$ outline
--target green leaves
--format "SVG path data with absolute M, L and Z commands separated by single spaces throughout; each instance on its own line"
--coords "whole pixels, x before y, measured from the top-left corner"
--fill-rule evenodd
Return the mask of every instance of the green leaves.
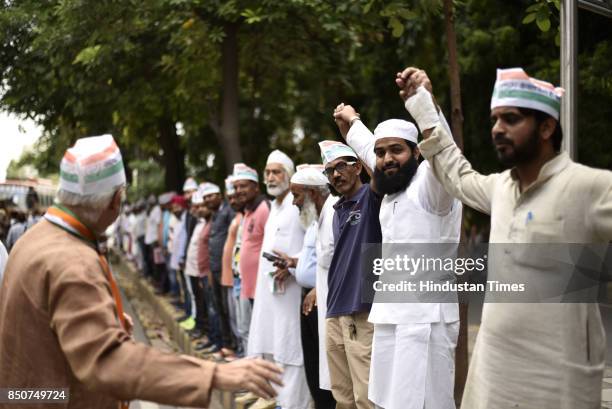
M 536 20 L 537 13 L 533 12 L 526 15 L 522 22 L 523 24 L 527 24 L 531 23 Z
M 522 21 L 523 24 L 530 24 L 534 22 L 542 32 L 549 32 L 552 24 L 551 20 L 559 21 L 560 0 L 534 0 L 535 3 L 526 8 L 526 14 Z
M 550 28 L 551 24 L 550 20 L 548 17 L 544 17 L 542 18 L 538 18 L 536 21 L 537 24 L 541 31 L 546 32 L 548 32 Z
M 73 62 L 74 65 L 80 63 L 84 65 L 89 65 L 95 62 L 99 55 L 103 45 L 98 45 L 93 46 L 84 48 L 78 53 Z
M 248 24 L 252 24 L 262 22 L 263 18 L 261 14 L 261 8 L 256 9 L 258 10 L 249 9 L 245 9 L 241 14 L 241 16 L 245 18 L 245 22 Z
M 391 29 L 392 27 L 392 35 L 395 37 L 401 37 L 404 31 L 404 24 L 396 17 L 391 17 L 389 20 L 389 25 Z
M 444 62 L 447 57 L 439 0 L 355 0 L 347 3 L 328 0 L 152 0 L 144 2 L 78 0 L 61 1 L 20 0 L 0 9 L 0 69 L 8 90 L 0 100 L 2 108 L 40 118 L 50 136 L 47 143 L 40 145 L 40 165 L 56 169 L 63 149 L 76 138 L 88 134 L 112 132 L 136 169 L 152 160 L 159 164 L 159 121 L 182 122 L 185 132 L 175 143 L 187 148 L 187 165 L 196 173 L 220 182 L 224 172 L 220 141 L 214 129 L 222 123 L 223 68 L 222 49 L 228 23 L 237 25 L 238 45 L 239 110 L 231 119 L 240 125 L 240 147 L 246 162 L 260 169 L 273 145 L 286 150 L 298 163 L 320 160 L 315 147 L 317 141 L 339 136 L 329 112 L 341 100 L 357 107 L 370 127 L 387 118 L 405 116 L 393 79 L 395 72 L 410 64 L 425 68 L 432 79 L 444 108 L 448 79 Z M 559 57 L 553 40 L 558 36 L 558 1 L 535 0 L 518 2 L 494 0 L 455 0 L 455 15 L 465 106 L 466 151 L 475 158 L 485 158 L 483 170 L 495 170 L 496 160 L 490 149 L 488 130 L 482 126 L 487 114 L 496 67 L 523 66 L 533 75 L 546 74 L 543 78 L 555 82 L 559 70 L 550 64 Z M 610 94 L 609 65 L 604 64 L 611 56 L 610 48 L 601 50 L 589 75 L 588 91 Z M 293 135 L 298 123 L 305 139 L 295 142 Z M 206 167 L 206 157 L 216 154 L 213 170 Z

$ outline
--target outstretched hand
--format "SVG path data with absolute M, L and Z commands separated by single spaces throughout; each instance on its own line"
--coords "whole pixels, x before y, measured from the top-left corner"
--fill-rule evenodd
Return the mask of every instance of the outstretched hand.
M 271 384 L 272 383 L 282 386 L 283 384 L 281 379 L 282 369 L 273 363 L 257 358 L 259 359 L 240 359 L 230 363 L 217 365 L 213 378 L 213 387 L 222 390 L 233 391 L 237 391 L 245 389 L 257 395 L 266 399 L 270 399 L 277 394 Z

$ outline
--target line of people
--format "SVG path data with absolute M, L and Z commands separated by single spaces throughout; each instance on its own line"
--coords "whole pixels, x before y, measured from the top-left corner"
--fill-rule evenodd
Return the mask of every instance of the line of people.
M 227 236 L 224 252 L 215 253 L 219 260 L 232 259 L 231 280 L 220 280 L 230 296 L 220 299 L 215 269 L 199 263 L 198 271 L 209 294 L 194 297 L 197 305 L 209 300 L 207 331 L 213 344 L 211 352 L 230 345 L 242 355 L 261 357 L 284 367 L 283 384 L 274 400 L 259 399 L 252 408 L 308 408 L 312 397 L 316 408 L 454 409 L 455 350 L 459 331 L 459 311 L 457 302 L 388 302 L 384 297 L 368 299 L 367 288 L 373 273 L 363 269 L 364 244 L 427 243 L 447 244 L 444 256 L 453 257 L 460 239 L 462 202 L 491 215 L 494 196 L 507 176 L 516 185 L 514 193 L 500 193 L 499 212 L 513 212 L 506 202 L 512 197 L 537 187 L 538 173 L 556 162 L 570 161 L 560 150 L 559 104 L 561 91 L 544 82 L 529 77 L 520 69 L 499 70 L 491 105 L 494 120 L 493 139 L 500 161 L 514 170 L 485 177 L 475 174 L 456 146 L 447 123 L 432 94 L 430 81 L 423 70 L 408 68 L 396 77 L 402 100 L 421 131 L 424 141 L 418 144 L 419 131 L 414 123 L 396 118 L 383 121 L 371 132 L 351 105 L 339 104 L 332 115 L 345 142 L 324 141 L 319 144 L 323 163 L 297 166 L 285 153 L 275 150 L 269 156 L 263 174 L 270 202 L 259 193 L 257 171 L 239 163 L 226 181 L 226 194 L 232 217 L 223 217 L 222 227 Z M 576 391 L 567 400 L 574 403 L 598 400 L 599 362 L 592 362 L 585 371 L 548 364 L 540 357 L 529 355 L 537 341 L 528 335 L 514 347 L 510 342 L 497 343 L 490 338 L 504 315 L 525 313 L 518 304 L 514 307 L 487 306 L 462 406 L 472 408 L 510 407 L 518 402 L 526 407 L 563 407 L 565 400 L 550 399 L 526 377 L 523 383 L 502 374 L 520 370 L 506 368 L 513 359 L 538 363 L 537 370 L 550 374 L 546 387 L 563 395 L 562 386 Z M 222 226 L 212 222 L 221 199 L 218 187 L 205 182 L 191 199 L 192 213 L 204 196 L 210 216 L 200 215 L 205 226 Z M 597 340 L 602 325 L 595 308 L 584 304 L 570 311 L 578 328 L 587 323 Z M 573 340 L 570 334 L 551 331 L 565 341 L 550 342 L 550 356 L 564 356 L 566 360 L 576 359 L 562 352 Z M 580 391 L 564 383 L 561 373 L 575 373 L 593 381 L 592 397 L 586 384 Z M 492 238 L 522 242 L 496 216 L 492 221 Z M 535 312 L 524 325 L 544 326 L 558 306 L 538 306 L 542 316 Z M 196 235 L 214 247 L 206 227 Z M 523 325 L 513 318 L 516 333 L 524 334 Z M 245 403 L 257 398 L 248 394 L 240 399 Z M 571 241 L 573 231 L 559 238 Z M 495 310 L 497 316 L 489 317 L 488 310 Z M 501 381 L 496 390 L 492 379 Z
M 141 254 L 140 266 L 160 291 L 182 297 L 185 319 L 180 323 L 196 337 L 207 335 L 198 348 L 228 360 L 244 356 L 256 363 L 256 384 L 243 381 L 244 371 L 233 378 L 252 392 L 238 398 L 255 409 L 279 407 L 289 409 L 323 408 L 454 409 L 455 352 L 460 324 L 457 302 L 402 303 L 369 296 L 367 289 L 373 273 L 363 268 L 364 247 L 371 243 L 400 244 L 443 243 L 451 258 L 460 240 L 462 202 L 491 216 L 491 243 L 608 242 L 612 237 L 612 174 L 573 163 L 561 149 L 562 132 L 559 123 L 561 90 L 528 76 L 521 68 L 498 70 L 491 104 L 492 138 L 500 162 L 511 169 L 486 176 L 477 173 L 461 152 L 433 95 L 432 85 L 425 71 L 410 67 L 395 77 L 402 102 L 416 123 L 398 119 L 383 120 L 371 132 L 351 105 L 339 104 L 332 114 L 345 143 L 329 140 L 318 143 L 323 163 L 296 165 L 283 151 L 271 151 L 262 174 L 269 199 L 259 191 L 259 172 L 243 163 L 236 163 L 222 193 L 218 185 L 187 180 L 182 196 L 170 192 L 135 206 L 117 222 L 116 236 L 128 254 Z M 590 408 L 598 406 L 604 362 L 605 338 L 597 304 L 513 304 L 485 304 L 462 403 L 462 408 Z M 545 275 L 552 272 L 509 251 L 488 269 L 489 279 L 508 280 L 516 272 Z M 49 211 L 44 219 L 78 235 L 88 237 L 65 209 Z M 17 287 L 16 266 L 32 267 L 22 253 L 9 261 L 1 295 Z M 206 394 L 217 382 L 227 388 L 229 363 L 206 371 Z M 65 345 L 68 318 L 56 320 L 62 347 L 68 355 L 80 352 Z M 82 179 L 68 164 L 63 170 L 66 190 Z M 183 368 L 186 372 L 171 382 L 193 386 L 194 368 Z M 92 366 L 77 366 L 69 355 L 70 365 L 97 380 L 92 385 L 109 385 L 90 373 Z M 23 235 L 32 239 L 37 232 L 59 240 L 46 224 Z M 149 364 L 140 351 L 133 350 L 143 365 L 163 369 L 160 358 Z M 84 179 L 86 184 L 115 173 L 96 171 Z M 0 317 L 5 317 L 13 305 L 0 297 Z M 148 377 L 134 388 L 158 385 L 162 381 Z M 176 361 L 168 361 L 168 372 L 178 376 L 181 367 Z M 14 348 L 0 324 L 3 348 Z M 119 214 L 115 189 L 109 210 Z M 263 387 L 268 379 L 273 382 L 274 394 Z M 114 220 L 104 212 L 98 220 Z M 148 395 L 160 400 L 159 391 Z M 11 372 L 3 362 L 0 371 Z M 192 397 L 181 401 L 202 402 Z

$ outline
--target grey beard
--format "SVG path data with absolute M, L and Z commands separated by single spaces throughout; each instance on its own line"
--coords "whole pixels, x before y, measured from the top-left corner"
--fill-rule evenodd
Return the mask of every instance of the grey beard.
M 286 179 L 282 183 L 275 187 L 272 187 L 266 186 L 267 192 L 270 195 L 274 197 L 281 195 L 286 192 L 289 188 L 289 183 Z
M 315 204 L 309 197 L 304 200 L 304 203 L 301 209 L 299 214 L 299 218 L 300 224 L 304 230 L 308 229 L 318 218 L 317 210 Z

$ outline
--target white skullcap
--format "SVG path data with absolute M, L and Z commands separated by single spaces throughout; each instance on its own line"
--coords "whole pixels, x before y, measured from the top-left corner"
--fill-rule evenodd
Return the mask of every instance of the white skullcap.
M 240 180 L 250 180 L 258 183 L 258 176 L 257 171 L 243 163 L 236 163 L 234 165 L 232 177 L 232 183 Z
M 200 184 L 198 188 L 198 192 L 203 196 L 201 197 L 205 197 L 211 194 L 220 193 L 220 189 L 218 185 L 209 182 L 205 182 Z
M 325 169 L 324 165 L 320 164 L 301 164 L 296 167 L 296 171 L 300 171 L 298 170 L 303 169 L 311 168 L 317 170 L 318 170 L 322 173 L 323 173 Z
M 235 188 L 233 184 L 233 180 L 234 180 L 232 175 L 229 175 L 225 180 L 225 191 L 227 195 L 231 195 L 235 194 Z
M 293 175 L 295 171 L 295 167 L 293 161 L 283 152 L 279 150 L 273 150 L 269 155 L 267 159 L 266 165 L 274 163 L 283 165 L 289 176 Z
M 550 83 L 529 77 L 522 68 L 497 69 L 497 77 L 491 101 L 491 110 L 500 106 L 505 106 L 527 108 L 537 110 L 546 113 L 559 121 L 560 107 L 560 99 L 564 92 L 564 88 L 556 88 Z
M 304 164 L 298 166 L 295 174 L 291 178 L 291 183 L 303 185 L 308 186 L 325 186 L 329 183 L 327 177 L 322 173 L 324 169 L 322 165 L 312 165 Z
M 100 194 L 113 192 L 118 186 L 125 185 L 126 178 L 121 153 L 113 138 L 109 133 L 105 135 L 78 139 L 73 147 L 69 148 L 65 153 L 60 164 L 60 179 L 59 188 L 65 191 L 80 195 Z
M 158 201 L 160 205 L 165 205 L 170 203 L 172 199 L 176 194 L 176 192 L 172 191 L 170 192 L 166 192 L 160 195 L 159 194 Z
M 319 143 L 323 163 L 326 164 L 335 160 L 341 157 L 352 157 L 357 159 L 357 155 L 349 146 L 337 141 L 326 140 Z
M 183 187 L 183 192 L 192 191 L 194 191 L 198 189 L 198 185 L 196 181 L 192 178 L 190 177 L 185 180 Z
M 418 131 L 414 124 L 406 120 L 394 119 L 389 119 L 378 124 L 374 131 L 375 141 L 383 138 L 394 137 L 401 138 L 415 144 L 418 144 Z
M 198 205 L 203 204 L 203 196 L 201 192 L 201 191 L 198 190 L 194 192 L 191 198 L 191 201 L 192 205 Z

